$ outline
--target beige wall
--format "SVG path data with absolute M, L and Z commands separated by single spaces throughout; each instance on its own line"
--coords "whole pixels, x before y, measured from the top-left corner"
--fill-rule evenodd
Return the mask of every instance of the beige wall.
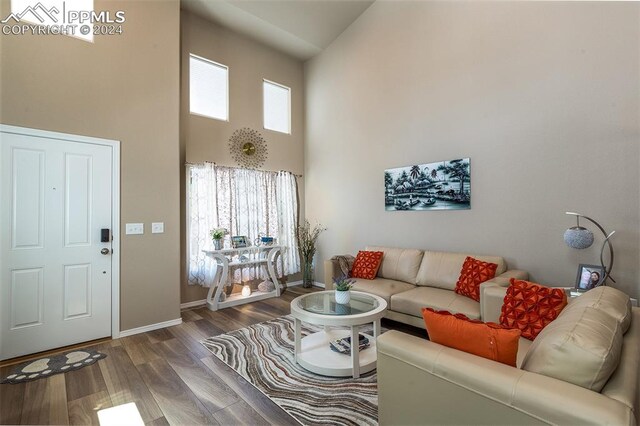
M 303 173 L 303 89 L 303 63 L 297 60 L 182 10 L 181 30 L 182 34 L 181 123 L 181 161 L 196 162 L 210 161 L 220 165 L 236 166 L 229 152 L 228 139 L 237 128 L 248 127 L 259 131 L 267 142 L 268 158 L 263 167 L 266 170 L 286 170 L 299 174 Z M 227 122 L 189 114 L 189 57 L 190 53 L 221 63 L 229 67 L 230 91 L 230 120 Z M 288 135 L 263 129 L 262 114 L 262 82 L 264 78 L 291 87 L 292 109 L 292 134 Z M 206 289 L 198 286 L 187 286 L 184 266 L 186 262 L 186 248 L 183 240 L 181 254 L 183 269 L 182 273 L 181 298 L 182 303 L 206 298 Z M 304 218 L 304 182 L 300 177 L 298 181 L 301 208 L 300 215 Z M 184 219 L 184 172 L 182 179 L 181 211 Z M 182 219 L 183 235 L 187 235 L 184 226 L 186 220 Z
M 179 140 L 179 0 L 148 2 L 95 0 L 95 10 L 125 11 L 124 35 L 97 36 L 94 44 L 65 36 L 1 36 L 0 123 L 119 140 L 121 146 L 121 330 L 128 329 L 179 318 Z M 146 233 L 142 236 L 124 236 L 124 224 L 128 222 L 144 222 Z M 151 221 L 164 221 L 165 234 L 150 234 Z M 0 16 L 9 14 L 9 1 L 1 1 Z
M 573 285 L 578 263 L 598 263 L 599 243 L 584 251 L 570 249 L 563 243 L 563 232 L 576 221 L 563 213 L 574 210 L 592 217 L 617 234 L 612 238 L 616 251 L 615 286 L 638 298 L 640 294 L 640 158 L 639 99 L 640 3 L 556 2 L 380 2 L 376 2 L 324 52 L 305 66 L 306 102 L 305 176 L 307 188 L 306 209 L 308 216 L 325 224 L 329 230 L 320 237 L 319 257 L 327 258 L 337 253 L 354 252 L 370 244 L 503 255 L 511 266 L 529 270 L 534 280 L 555 285 Z M 466 211 L 384 212 L 384 169 L 470 156 L 472 173 L 472 209 Z

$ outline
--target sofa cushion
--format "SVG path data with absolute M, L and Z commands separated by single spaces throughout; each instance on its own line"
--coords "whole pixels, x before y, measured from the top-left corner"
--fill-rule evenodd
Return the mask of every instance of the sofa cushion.
M 376 295 L 386 300 L 388 307 L 390 306 L 390 302 L 392 295 L 410 290 L 415 288 L 415 285 L 410 284 L 400 281 L 381 278 L 377 278 L 373 280 L 354 278 L 354 283 L 352 289 L 356 291 L 362 291 Z
M 547 325 L 557 318 L 567 304 L 567 297 L 563 288 L 552 288 L 526 281 L 511 278 L 501 310 L 500 323 L 507 327 L 520 329 L 523 337 L 533 340 Z
M 494 278 L 497 267 L 495 263 L 484 262 L 471 257 L 467 257 L 464 262 L 460 275 L 456 284 L 455 291 L 456 293 L 470 298 L 476 301 L 480 302 L 480 284 Z
M 462 314 L 452 314 L 447 311 L 436 311 L 430 308 L 423 308 L 422 312 L 425 323 L 425 327 L 429 336 L 429 340 L 446 346 L 515 367 L 518 349 L 518 341 L 520 337 L 520 330 L 510 329 L 495 323 L 484 323 L 478 320 L 472 320 Z
M 517 368 L 521 368 L 524 360 L 529 349 L 533 342 L 531 340 L 521 337 L 519 339 L 517 359 Z
M 458 279 L 460 275 L 464 261 L 469 256 L 484 262 L 494 263 L 498 265 L 495 275 L 497 276 L 506 271 L 506 263 L 502 257 L 492 256 L 480 256 L 468 254 L 428 251 L 425 251 L 417 275 L 416 284 L 420 286 L 428 286 L 454 290 Z
M 616 369 L 621 356 L 623 339 L 621 324 L 613 317 L 604 312 L 588 306 L 573 309 L 568 309 L 564 311 L 538 335 L 529 349 L 522 364 L 523 370 L 551 377 L 599 392 Z
M 480 319 L 480 304 L 472 299 L 459 295 L 452 291 L 438 288 L 428 287 L 416 287 L 411 290 L 392 295 L 390 309 L 402 313 L 419 317 L 422 316 L 422 308 L 426 307 L 438 310 L 445 310 L 454 313 L 461 313 L 472 319 Z
M 421 250 L 383 247 L 367 247 L 366 251 L 381 251 L 384 253 L 381 266 L 378 270 L 378 277 L 406 282 L 415 285 L 416 281 L 416 277 L 422 258 L 423 253 Z
M 629 296 L 622 292 L 614 288 L 605 286 L 600 286 L 586 292 L 572 301 L 566 309 L 580 309 L 587 306 L 600 310 L 612 316 L 621 324 L 623 334 L 628 331 L 631 321 L 631 302 Z
M 353 264 L 351 275 L 354 278 L 359 278 L 371 280 L 375 278 L 383 257 L 383 252 L 379 251 L 359 251 Z

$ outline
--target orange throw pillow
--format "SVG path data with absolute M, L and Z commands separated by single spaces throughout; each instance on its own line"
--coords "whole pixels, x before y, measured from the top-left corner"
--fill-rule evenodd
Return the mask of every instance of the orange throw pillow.
M 552 288 L 526 281 L 511 278 L 509 286 L 506 293 L 501 311 L 500 322 L 503 326 L 521 330 L 522 336 L 533 341 L 543 328 L 556 318 L 567 304 L 567 297 L 565 291 L 560 288 Z
M 381 251 L 359 251 L 357 255 L 352 268 L 351 277 L 372 280 L 376 277 L 377 272 L 381 264 L 382 258 L 384 253 Z
M 480 284 L 495 277 L 495 275 L 498 265 L 493 263 L 485 262 L 470 257 L 466 257 L 461 272 L 460 276 L 456 284 L 455 292 L 459 294 L 470 298 L 476 301 L 480 301 Z
M 472 320 L 462 314 L 453 314 L 447 311 L 436 311 L 430 308 L 422 308 L 422 313 L 430 341 L 495 361 L 515 367 L 517 358 L 520 330 L 507 328 L 495 323 L 486 323 L 476 320 Z

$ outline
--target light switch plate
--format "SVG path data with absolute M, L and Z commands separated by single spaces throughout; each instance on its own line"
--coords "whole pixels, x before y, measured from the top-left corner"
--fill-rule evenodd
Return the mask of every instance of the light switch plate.
M 152 223 L 151 233 L 164 233 L 164 222 L 154 222 L 156 223 Z
M 144 223 L 127 223 L 125 229 L 126 236 L 127 235 L 139 235 L 144 234 Z

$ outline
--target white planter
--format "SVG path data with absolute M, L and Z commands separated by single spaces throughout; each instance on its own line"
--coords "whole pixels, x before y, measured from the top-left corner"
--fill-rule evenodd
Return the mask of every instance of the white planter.
M 335 294 L 336 303 L 341 304 L 348 304 L 350 300 L 350 291 L 337 291 L 336 289 Z

